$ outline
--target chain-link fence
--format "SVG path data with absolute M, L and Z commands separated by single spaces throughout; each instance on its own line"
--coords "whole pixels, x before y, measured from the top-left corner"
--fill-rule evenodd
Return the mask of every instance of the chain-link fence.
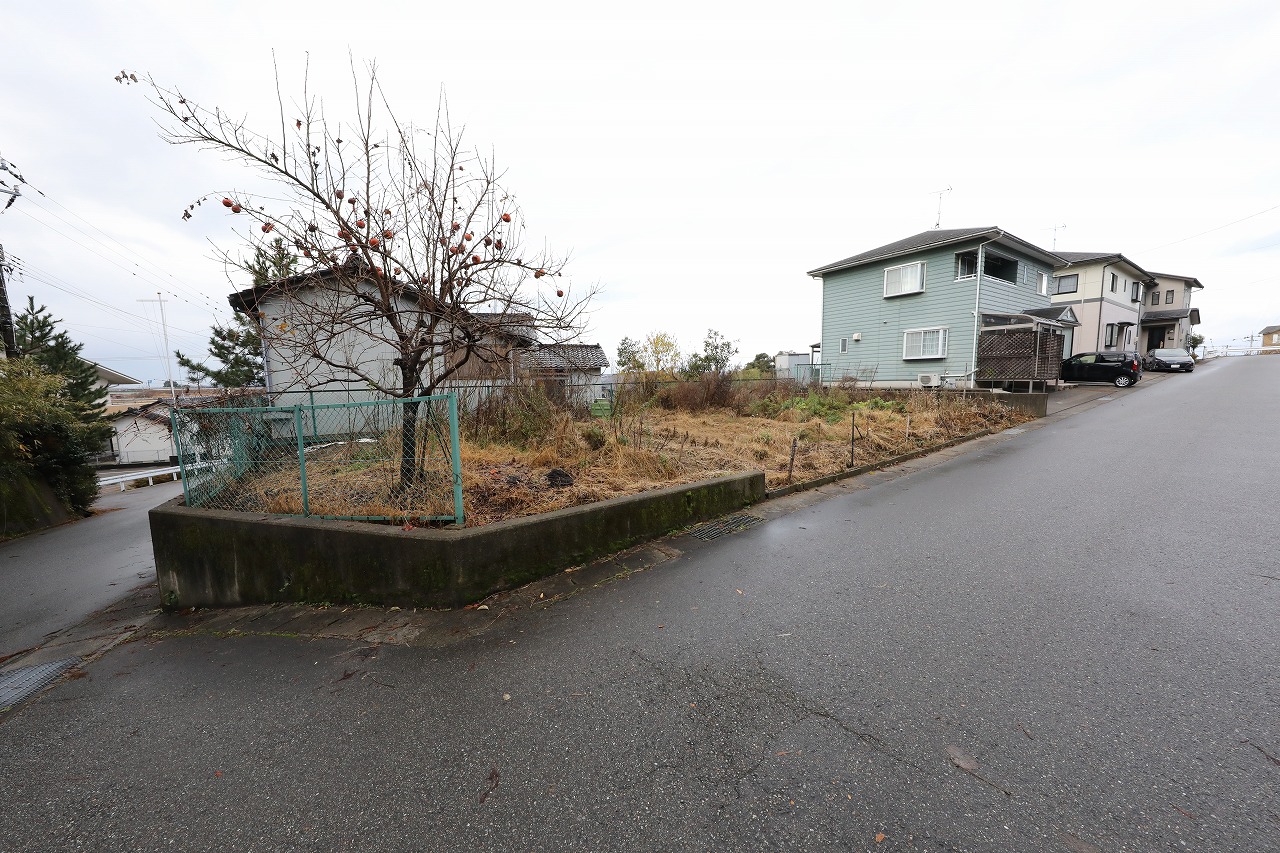
M 187 506 L 352 520 L 385 521 L 407 520 L 463 522 L 461 475 L 456 397 L 452 395 L 333 403 L 312 403 L 310 395 L 289 405 L 224 408 L 178 408 L 172 417 Z

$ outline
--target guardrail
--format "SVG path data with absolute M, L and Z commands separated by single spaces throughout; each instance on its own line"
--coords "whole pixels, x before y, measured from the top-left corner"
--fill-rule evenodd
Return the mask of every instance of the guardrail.
M 179 480 L 181 476 L 181 469 L 178 465 L 161 469 L 121 474 L 108 477 L 99 478 L 98 483 L 100 488 L 118 484 L 121 492 L 125 491 L 128 484 L 146 478 L 148 486 L 154 485 L 157 478 L 168 477 L 173 481 Z M 186 466 L 189 471 L 205 467 L 211 463 L 204 462 Z
M 1274 354 L 1280 354 L 1280 347 L 1211 347 L 1206 350 L 1206 356 L 1213 357 L 1229 357 Z

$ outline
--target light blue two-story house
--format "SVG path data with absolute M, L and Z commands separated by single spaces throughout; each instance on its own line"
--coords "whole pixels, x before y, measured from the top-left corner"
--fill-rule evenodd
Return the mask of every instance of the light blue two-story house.
M 822 280 L 822 376 L 827 382 L 850 378 L 879 387 L 914 387 L 943 384 L 960 387 L 976 385 L 975 373 L 981 361 L 979 343 L 984 330 L 1007 337 L 983 337 L 987 343 L 1013 341 L 1006 333 L 1025 329 L 1029 348 L 1041 353 L 1042 371 L 1058 372 L 1050 341 L 1060 354 L 1062 327 L 1075 324 L 1074 316 L 1051 304 L 1049 285 L 1054 268 L 1064 260 L 997 227 L 931 230 L 810 270 L 809 275 Z M 989 376 L 991 353 L 1000 351 L 1000 346 L 986 346 Z M 1002 376 L 1008 380 L 1032 377 Z

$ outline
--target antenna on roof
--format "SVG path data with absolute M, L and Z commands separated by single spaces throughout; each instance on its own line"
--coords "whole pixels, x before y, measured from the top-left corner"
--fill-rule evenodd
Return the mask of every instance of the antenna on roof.
M 939 229 L 940 227 L 943 195 L 952 191 L 952 187 L 948 186 L 946 189 L 937 191 L 929 194 L 936 194 L 938 197 L 937 215 L 933 229 Z
M 1055 226 L 1047 230 L 1052 230 L 1053 234 L 1053 238 L 1052 251 L 1056 251 L 1056 242 L 1057 232 L 1060 230 L 1064 230 L 1068 226 L 1064 224 Z

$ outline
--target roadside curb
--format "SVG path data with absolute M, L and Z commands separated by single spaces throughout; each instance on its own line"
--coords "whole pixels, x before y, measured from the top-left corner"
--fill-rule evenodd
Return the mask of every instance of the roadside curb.
M 0 708 L 0 723 L 4 720 L 7 713 L 42 693 L 44 689 L 73 675 L 78 670 L 102 657 L 117 646 L 130 640 L 160 613 L 157 584 L 153 581 L 136 588 L 120 600 L 96 612 L 78 624 L 48 636 L 40 645 L 12 654 L 0 662 L 0 679 L 18 676 L 25 670 L 62 663 L 66 665 L 55 679 L 11 705 Z

